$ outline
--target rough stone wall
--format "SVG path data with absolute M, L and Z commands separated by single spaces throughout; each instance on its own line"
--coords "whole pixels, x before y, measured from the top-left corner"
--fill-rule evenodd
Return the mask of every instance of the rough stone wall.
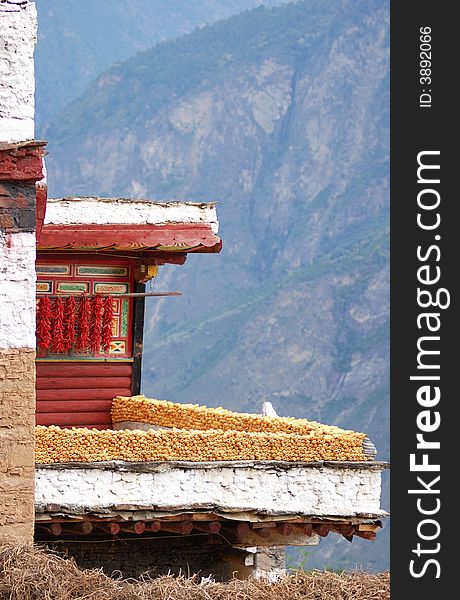
M 0 348 L 0 542 L 21 541 L 32 541 L 34 518 L 34 410 L 35 382 L 34 367 L 35 351 L 30 348 L 14 348 L 4 349 Z
M 35 385 L 35 182 L 42 177 L 42 145 L 22 143 L 34 137 L 34 78 L 33 55 L 36 36 L 36 13 L 34 4 L 26 1 L 0 0 L 0 542 L 32 542 L 34 518 L 34 433 Z
M 286 556 L 285 547 L 271 546 L 273 547 L 263 547 L 255 549 L 254 558 L 254 576 L 257 578 L 268 578 L 269 580 L 276 581 L 281 576 L 286 573 Z
M 73 557 L 81 568 L 101 568 L 109 576 L 120 571 L 125 578 L 132 577 L 138 579 L 143 575 L 156 576 L 171 574 L 177 575 L 182 574 L 190 575 L 197 574 L 202 577 L 209 577 L 217 581 L 226 581 L 235 577 L 243 579 L 251 576 L 275 580 L 285 572 L 285 549 L 280 547 L 239 549 L 232 547 L 217 536 L 196 535 L 192 536 L 169 537 L 152 539 L 138 538 L 84 542 L 69 541 L 47 542 L 48 546 L 60 554 Z
M 176 538 L 171 536 L 167 539 L 135 539 L 93 542 L 89 543 L 69 541 L 70 542 L 49 543 L 50 547 L 63 554 L 74 557 L 78 565 L 82 568 L 102 568 L 109 577 L 114 571 L 120 571 L 124 577 L 130 577 L 139 578 L 142 574 L 147 573 L 152 576 L 183 573 L 188 574 L 198 573 L 204 577 L 210 576 L 220 581 L 229 579 L 232 575 L 232 569 L 228 562 L 224 562 L 222 543 L 211 543 L 206 536 L 183 536 Z M 246 556 L 245 551 L 240 551 L 241 556 Z
M 272 514 L 293 514 L 349 517 L 362 514 L 384 515 L 380 508 L 380 494 L 381 472 L 378 467 L 317 467 L 306 465 L 301 466 L 277 467 L 273 462 L 265 466 L 240 466 L 205 463 L 187 463 L 187 467 L 160 465 L 151 472 L 139 472 L 132 470 L 89 468 L 54 468 L 38 467 L 36 471 L 36 500 L 37 508 L 51 504 L 62 506 L 78 511 L 108 509 L 116 505 L 131 505 L 141 509 L 174 510 L 214 507 L 221 511 L 238 511 L 257 510 Z
M 34 92 L 35 88 L 33 55 L 36 38 L 36 4 L 22 0 L 0 0 L 0 141 L 4 142 L 34 139 Z

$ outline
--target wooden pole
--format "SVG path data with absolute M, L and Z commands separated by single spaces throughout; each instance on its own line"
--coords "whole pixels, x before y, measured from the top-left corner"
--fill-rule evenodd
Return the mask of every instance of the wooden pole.
M 123 532 L 140 534 L 142 533 L 146 530 L 146 526 L 145 522 L 141 521 L 136 521 L 135 523 L 123 524 L 121 526 L 122 533 Z
M 362 538 L 367 540 L 374 541 L 376 538 L 376 533 L 371 531 L 355 531 L 354 535 L 355 535 Z
M 92 532 L 93 528 L 93 524 L 89 521 L 84 521 L 83 523 L 79 524 L 76 525 L 76 529 L 86 535 L 88 535 Z
M 108 524 L 109 531 L 111 535 L 117 535 L 120 531 L 120 526 L 119 524 L 115 522 L 112 522 Z
M 148 524 L 148 530 L 155 533 L 160 531 L 162 527 L 161 522 L 159 521 L 153 521 Z
M 237 525 L 236 529 L 237 535 L 240 540 L 243 540 L 248 534 L 250 530 L 249 526 L 246 522 L 242 522 Z
M 62 534 L 62 528 L 60 524 L 58 523 L 52 523 L 50 527 L 51 532 L 54 536 L 58 536 Z
M 187 535 L 191 533 L 193 529 L 194 525 L 191 521 L 182 521 L 184 522 L 176 523 L 168 522 L 162 523 L 162 530 L 171 533 L 177 533 L 183 535 Z
M 314 532 L 318 534 L 319 536 L 323 537 L 327 537 L 327 536 L 329 532 L 329 528 L 325 525 L 315 525 L 314 528 Z
M 284 523 L 279 526 L 279 530 L 281 534 L 287 536 L 292 535 L 292 534 L 294 531 L 294 527 L 292 524 L 288 523 Z
M 205 522 L 201 523 L 195 522 L 193 524 L 195 529 L 199 530 L 200 531 L 215 534 L 219 533 L 222 527 L 220 522 L 218 521 L 212 521 L 210 522 Z
M 55 294 L 37 293 L 36 296 L 38 297 L 58 298 L 67 298 L 71 296 L 76 297 L 81 297 L 85 296 L 89 298 L 97 296 L 102 297 L 112 296 L 113 298 L 128 297 L 158 297 L 181 296 L 183 292 L 175 291 L 168 292 L 141 292 L 121 293 L 107 294 L 109 293 L 91 294 L 86 294 L 82 292 L 78 293 L 68 294 L 61 294 L 57 295 Z

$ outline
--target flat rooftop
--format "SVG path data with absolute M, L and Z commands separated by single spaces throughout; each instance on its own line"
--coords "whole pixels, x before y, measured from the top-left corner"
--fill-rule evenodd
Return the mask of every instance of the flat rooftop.
M 154 249 L 174 251 L 220 252 L 221 241 L 217 234 L 218 224 L 215 202 L 204 203 L 175 201 L 162 202 L 145 199 L 108 198 L 77 196 L 79 197 L 47 198 L 43 227 L 39 235 L 38 246 L 40 250 L 83 250 L 90 251 L 107 249 L 132 250 Z

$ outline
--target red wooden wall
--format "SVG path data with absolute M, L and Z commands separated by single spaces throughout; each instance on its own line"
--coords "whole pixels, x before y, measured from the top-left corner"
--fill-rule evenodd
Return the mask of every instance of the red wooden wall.
M 132 376 L 132 363 L 116 363 L 54 362 L 37 362 L 36 395 L 36 425 L 57 425 L 63 427 L 95 427 L 100 429 L 111 428 L 110 410 L 112 399 L 118 395 L 131 396 Z

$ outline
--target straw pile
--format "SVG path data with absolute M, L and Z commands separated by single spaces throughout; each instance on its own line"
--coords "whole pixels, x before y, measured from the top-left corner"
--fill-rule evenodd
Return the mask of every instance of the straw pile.
M 98 570 L 80 570 L 72 560 L 63 558 L 38 548 L 24 547 L 1 547 L 0 552 L 0 599 L 11 600 L 155 600 L 165 599 L 186 600 L 277 600 L 284 598 L 291 600 L 388 600 L 390 596 L 389 573 L 372 574 L 355 572 L 337 574 L 325 571 L 304 572 L 299 570 L 273 583 L 263 580 L 233 580 L 227 583 L 215 583 L 211 581 L 201 581 L 199 577 L 166 577 L 138 582 L 111 579 Z

